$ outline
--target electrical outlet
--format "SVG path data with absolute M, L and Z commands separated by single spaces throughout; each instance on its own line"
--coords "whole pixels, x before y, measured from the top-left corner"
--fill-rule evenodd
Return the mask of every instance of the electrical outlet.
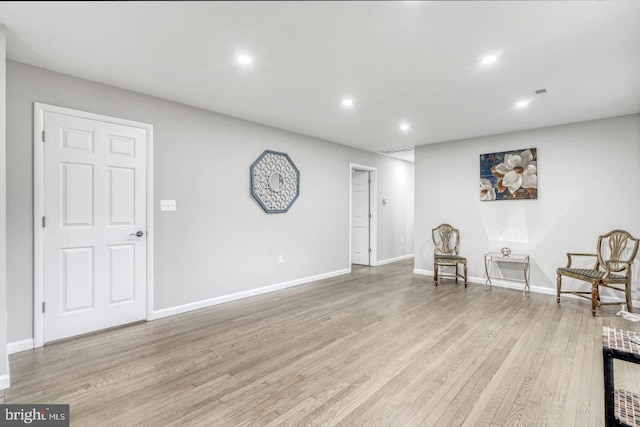
M 279 258 L 279 263 L 282 264 L 284 263 L 284 255 L 280 255 Z
M 160 200 L 160 210 L 163 211 L 176 211 L 176 200 Z

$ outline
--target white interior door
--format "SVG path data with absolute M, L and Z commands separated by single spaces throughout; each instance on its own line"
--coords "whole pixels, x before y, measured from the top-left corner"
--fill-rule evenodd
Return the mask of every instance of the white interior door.
M 43 224 L 44 342 L 51 341 L 145 319 L 146 312 L 146 130 L 139 128 L 46 111 L 44 115 L 43 201 L 44 213 Z
M 352 174 L 352 249 L 351 260 L 352 264 L 370 265 L 370 203 L 369 199 L 370 175 L 369 171 L 354 170 Z

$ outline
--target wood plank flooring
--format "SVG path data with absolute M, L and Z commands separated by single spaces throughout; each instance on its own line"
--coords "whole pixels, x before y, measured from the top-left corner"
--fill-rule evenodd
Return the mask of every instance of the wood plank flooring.
M 412 275 L 413 261 L 405 261 L 374 268 L 356 267 L 351 274 L 167 318 L 76 338 L 10 356 L 12 387 L 5 392 L 5 403 L 70 403 L 73 426 L 333 426 L 604 426 L 601 330 L 604 325 L 640 331 L 640 326 L 615 316 L 616 307 L 606 307 L 593 319 L 588 301 L 564 298 L 558 306 L 554 296 L 523 293 L 498 287 L 484 292 L 482 285 L 470 284 L 467 289 L 446 279 L 437 288 L 429 277 Z M 638 393 L 640 366 L 616 362 L 616 384 Z

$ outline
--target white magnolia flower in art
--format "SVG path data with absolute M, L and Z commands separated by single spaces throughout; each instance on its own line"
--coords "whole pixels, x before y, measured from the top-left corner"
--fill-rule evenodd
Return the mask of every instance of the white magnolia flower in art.
M 529 188 L 537 188 L 537 167 L 532 155 L 531 151 L 528 149 L 518 155 L 510 154 L 506 154 L 504 158 L 504 162 L 494 167 L 493 174 L 500 178 L 502 186 L 508 188 L 512 194 L 517 191 L 520 187 Z
M 480 200 L 485 201 L 496 200 L 496 195 L 495 190 L 491 184 L 490 180 L 484 178 L 480 178 Z

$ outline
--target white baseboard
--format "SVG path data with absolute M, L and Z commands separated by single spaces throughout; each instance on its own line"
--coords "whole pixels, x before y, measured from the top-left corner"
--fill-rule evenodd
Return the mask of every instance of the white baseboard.
M 506 282 L 499 279 L 492 278 L 492 286 L 505 288 L 517 290 L 522 291 L 524 287 L 524 283 L 520 283 Z M 556 288 L 546 288 L 548 287 L 535 286 L 530 284 L 529 290 L 532 292 L 537 293 L 551 295 L 556 295 Z M 482 281 L 483 285 L 485 283 L 486 279 L 483 278 Z
M 492 286 L 493 286 L 523 291 L 524 284 L 515 283 L 502 281 L 499 279 L 492 278 Z M 554 285 L 554 288 L 530 285 L 530 292 L 554 296 L 555 298 L 557 295 L 557 290 Z M 603 303 L 620 301 L 620 298 L 600 294 L 600 298 Z M 584 299 L 572 294 L 562 294 L 562 298 Z M 640 307 L 640 302 L 633 300 L 634 307 Z M 483 278 L 481 283 L 484 284 L 486 279 Z
M 414 257 L 414 254 L 409 254 L 402 256 L 388 259 L 380 261 L 375 262 L 372 266 L 380 266 L 391 263 L 403 260 L 410 259 Z
M 413 272 L 415 274 L 433 277 L 434 275 L 433 271 L 430 270 L 414 269 Z M 468 277 L 467 280 L 468 283 L 480 284 L 484 285 L 486 279 L 482 278 L 472 277 Z
M 12 354 L 24 351 L 34 349 L 34 342 L 33 338 L 23 340 L 14 342 L 7 343 L 7 353 Z
M 351 268 L 339 270 L 314 276 L 303 278 L 259 288 L 218 297 L 154 311 L 152 315 L 148 320 L 154 320 L 195 310 L 229 302 L 245 298 L 259 295 L 324 279 L 330 278 L 351 273 Z
M 4 390 L 9 388 L 10 386 L 10 372 L 9 359 L 10 358 L 6 357 L 6 374 L 4 374 L 0 375 L 0 390 Z
M 524 284 L 515 283 L 503 281 L 499 279 L 492 278 L 492 286 L 500 287 L 522 291 L 524 286 Z M 530 291 L 543 294 L 556 295 L 556 289 L 530 285 Z M 487 279 L 483 277 L 468 277 L 467 282 L 471 283 L 484 285 Z M 433 271 L 427 270 L 418 269 L 414 269 L 413 272 L 414 274 L 430 276 L 433 277 Z
M 10 386 L 10 376 L 7 374 L 3 374 L 5 375 L 0 375 L 0 390 L 4 390 L 9 388 Z
M 522 291 L 524 286 L 524 284 L 515 283 L 502 281 L 499 279 L 492 278 L 492 286 L 500 287 Z M 552 288 L 539 286 L 530 285 L 530 292 L 556 296 L 557 291 L 555 287 Z M 429 276 L 433 277 L 433 271 L 418 269 L 413 269 L 414 274 Z M 468 283 L 485 284 L 486 278 L 468 277 Z M 604 295 L 600 295 L 601 300 L 605 302 L 619 301 L 616 298 Z M 581 299 L 578 296 L 570 294 L 563 294 L 561 298 L 572 298 Z M 634 308 L 634 312 L 636 307 L 640 307 L 640 301 L 633 300 Z
M 413 271 L 414 274 L 420 275 L 429 276 L 433 277 L 433 271 L 428 270 L 418 269 L 414 268 Z

